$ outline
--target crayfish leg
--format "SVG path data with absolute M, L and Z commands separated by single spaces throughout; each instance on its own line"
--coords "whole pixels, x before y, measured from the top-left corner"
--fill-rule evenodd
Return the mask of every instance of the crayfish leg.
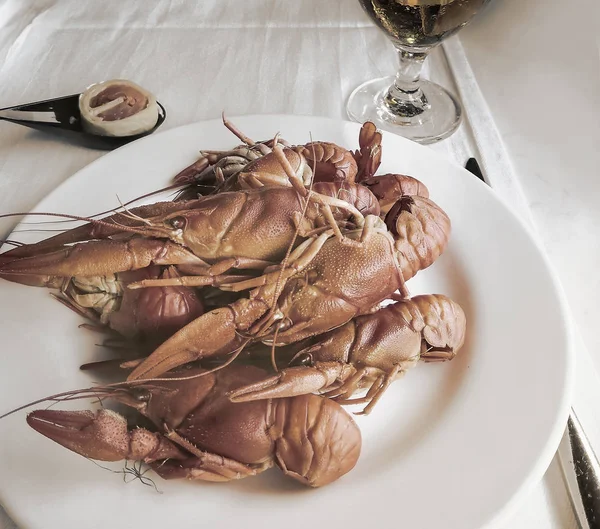
M 250 147 L 254 147 L 260 151 L 262 155 L 266 155 L 270 153 L 272 149 L 267 144 L 271 142 L 257 142 L 253 140 L 247 136 L 240 130 L 230 121 L 226 118 L 224 113 L 222 113 L 222 120 L 225 127 L 229 130 L 239 139 L 244 143 Z M 275 145 L 278 142 L 274 142 Z
M 153 287 L 182 286 L 189 287 L 197 287 L 212 286 L 217 287 L 223 284 L 228 285 L 247 280 L 248 276 L 244 275 L 232 275 L 224 274 L 220 275 L 180 276 L 175 278 L 155 279 L 148 279 L 135 282 L 129 284 L 127 288 L 134 289 Z
M 200 158 L 190 165 L 178 173 L 173 179 L 174 183 L 183 184 L 193 183 L 199 174 L 201 174 L 210 164 L 208 158 L 203 154 Z
M 171 286 L 185 286 L 194 287 L 213 286 L 217 287 L 223 284 L 232 284 L 249 279 L 249 275 L 229 274 L 224 274 L 232 269 L 243 270 L 262 270 L 274 264 L 270 261 L 248 258 L 227 258 L 211 265 L 203 266 L 182 266 L 181 271 L 190 275 L 179 275 L 175 277 L 156 279 L 148 279 L 130 283 L 127 287 L 133 289 L 150 287 Z
M 195 458 L 191 458 L 183 460 L 167 460 L 160 462 L 155 462 L 150 465 L 153 470 L 163 479 L 183 479 L 198 480 L 210 482 L 225 482 L 244 478 L 257 475 L 270 467 L 265 466 L 255 467 L 248 465 L 213 454 L 206 454 L 212 456 L 210 461 L 205 458 L 201 459 Z
M 229 399 L 233 402 L 245 402 L 270 398 L 278 398 L 291 397 L 311 393 L 315 393 L 327 388 L 336 382 L 339 378 L 344 376 L 344 364 L 337 362 L 321 362 L 312 367 L 299 366 L 284 369 L 278 374 L 255 383 L 244 386 L 229 393 Z
M 161 462 L 156 462 L 151 465 L 154 471 L 164 479 L 179 479 L 183 478 L 213 482 L 224 482 L 254 476 L 266 470 L 272 466 L 271 461 L 260 465 L 249 465 L 233 459 L 199 449 L 174 431 L 169 431 L 165 436 L 170 440 L 195 456 L 182 460 L 168 460 Z
M 318 254 L 325 243 L 332 235 L 331 231 L 327 231 L 315 238 L 305 241 L 289 255 L 288 259 L 280 267 L 261 276 L 244 281 L 240 281 L 229 285 L 221 285 L 222 290 L 238 291 L 266 286 L 274 285 L 279 282 L 279 290 L 283 289 L 284 281 L 306 268 Z
M 360 412 L 356 412 L 356 415 L 368 415 L 372 410 L 377 403 L 381 398 L 389 386 L 395 379 L 400 370 L 400 365 L 396 365 L 392 371 L 386 375 L 381 383 L 378 388 L 372 396 L 370 401 L 364 409 Z

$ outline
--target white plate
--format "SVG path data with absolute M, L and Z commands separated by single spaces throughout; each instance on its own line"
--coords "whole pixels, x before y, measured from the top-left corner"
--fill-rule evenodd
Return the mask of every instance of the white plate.
M 560 291 L 542 253 L 525 228 L 491 190 L 472 175 L 421 146 L 392 135 L 384 135 L 382 172 L 403 172 L 420 178 L 430 189 L 431 196 L 449 215 L 454 226 L 450 244 L 442 258 L 408 284 L 413 293 L 447 293 L 463 306 L 468 318 L 468 336 L 464 349 L 451 364 L 420 365 L 391 387 L 370 417 L 358 419 L 363 433 L 363 451 L 356 469 L 339 481 L 320 490 L 302 490 L 273 470 L 257 478 L 225 484 L 156 481 L 162 495 L 136 481 L 125 485 L 120 476 L 109 472 L 47 440 L 26 426 L 24 411 L 0 422 L 0 501 L 23 528 L 218 527 L 361 528 L 476 529 L 497 520 L 543 474 L 558 444 L 567 415 L 572 366 L 569 335 Z M 98 337 L 76 327 L 82 321 L 50 298 L 46 290 L 0 282 L 0 319 L 3 331 L 0 382 L 3 411 L 48 394 L 90 385 L 94 379 L 78 370 L 78 365 L 103 353 L 93 346 Z M 116 194 L 123 201 L 166 184 L 171 176 L 195 159 L 199 148 L 228 148 L 237 142 L 219 121 L 208 121 L 174 129 L 136 142 L 99 159 L 68 180 L 39 205 L 36 210 L 88 214 L 118 205 Z M 251 137 L 263 140 L 278 131 L 293 143 L 307 143 L 310 137 L 356 148 L 359 127 L 355 124 L 309 117 L 264 116 L 236 118 L 234 122 Z M 18 234 L 14 238 L 40 238 L 43 234 Z

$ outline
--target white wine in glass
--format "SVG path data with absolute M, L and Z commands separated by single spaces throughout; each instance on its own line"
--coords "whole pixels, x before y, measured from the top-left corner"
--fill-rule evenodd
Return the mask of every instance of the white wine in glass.
M 348 100 L 347 110 L 350 118 L 360 122 L 373 121 L 379 128 L 391 131 L 422 143 L 431 143 L 447 137 L 455 131 L 461 120 L 461 107 L 454 97 L 439 85 L 420 79 L 421 70 L 428 53 L 443 40 L 463 27 L 489 0 L 359 0 L 362 7 L 379 28 L 383 30 L 394 45 L 398 53 L 400 66 L 396 76 L 371 80 L 356 88 Z

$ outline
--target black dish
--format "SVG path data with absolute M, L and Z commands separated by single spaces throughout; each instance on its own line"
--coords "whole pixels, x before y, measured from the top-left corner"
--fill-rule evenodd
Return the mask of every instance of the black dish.
M 79 106 L 79 94 L 72 95 L 9 107 L 0 109 L 0 120 L 8 121 L 44 132 L 56 134 L 64 138 L 92 148 L 107 150 L 114 149 L 152 133 L 166 120 L 166 110 L 158 101 L 158 119 L 154 127 L 149 131 L 131 136 L 115 137 L 92 134 L 83 130 Z

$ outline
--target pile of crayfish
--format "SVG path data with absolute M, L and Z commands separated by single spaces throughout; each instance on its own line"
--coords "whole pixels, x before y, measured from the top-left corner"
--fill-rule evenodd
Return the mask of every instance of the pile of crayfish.
M 147 463 L 160 477 L 224 481 L 255 475 L 273 466 L 308 486 L 319 487 L 340 478 L 354 467 L 361 451 L 361 436 L 357 425 L 343 406 L 361 404 L 363 415 L 371 412 L 391 383 L 419 363 L 451 360 L 465 342 L 466 316 L 459 305 L 442 294 L 410 296 L 406 282 L 437 259 L 447 247 L 451 222 L 420 181 L 401 174 L 375 175 L 382 157 L 381 135 L 369 121 L 361 127 L 358 150 L 350 151 L 326 141 L 294 146 L 279 137 L 256 143 L 224 119 L 224 123 L 243 143 L 228 151 L 208 151 L 175 177 L 176 199 L 122 210 L 33 244 L 20 245 L 0 255 L 0 277 L 11 282 L 50 288 L 59 301 L 90 321 L 86 326 L 108 333 L 107 343 L 120 342 L 121 358 L 86 365 L 89 370 L 111 367 L 128 374 L 127 380 L 48 397 L 53 400 L 93 397 L 112 399 L 137 411 L 144 427 L 131 427 L 123 416 L 104 408 L 97 411 L 36 410 L 27 416 L 28 424 L 43 435 L 88 458 L 105 461 L 138 460 Z

